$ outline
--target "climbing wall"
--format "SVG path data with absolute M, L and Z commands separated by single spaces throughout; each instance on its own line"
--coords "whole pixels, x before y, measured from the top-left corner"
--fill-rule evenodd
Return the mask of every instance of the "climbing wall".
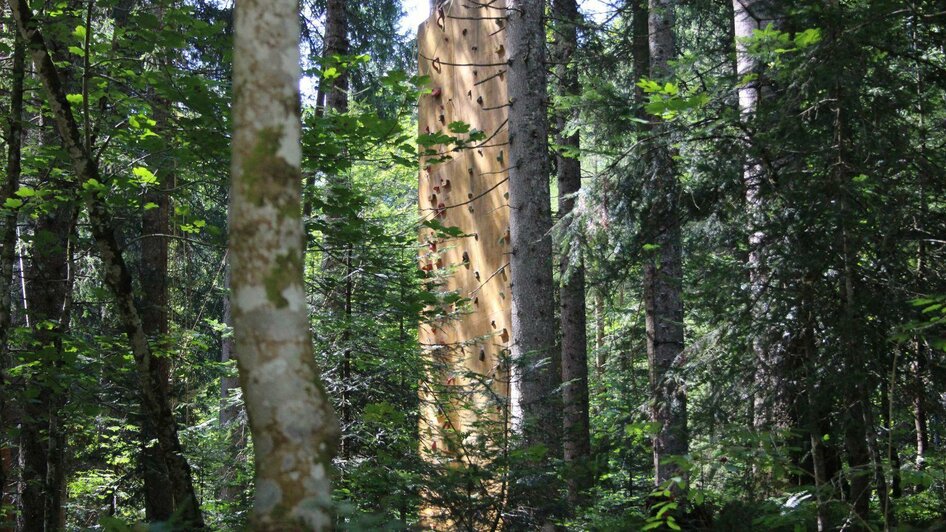
M 450 133 L 448 125 L 460 121 L 483 133 L 483 139 L 471 142 L 454 152 L 455 145 L 435 145 L 436 155 L 422 156 L 419 178 L 419 207 L 422 218 L 460 229 L 469 236 L 443 239 L 432 229 L 423 226 L 419 235 L 422 243 L 421 266 L 433 278 L 445 279 L 441 289 L 468 299 L 466 303 L 448 306 L 453 316 L 422 327 L 419 338 L 432 360 L 440 364 L 430 378 L 441 385 L 440 391 L 427 386 L 421 390 L 422 407 L 421 434 L 422 453 L 430 457 L 457 456 L 461 451 L 454 434 L 469 434 L 484 415 L 502 423 L 506 416 L 497 398 L 508 397 L 508 378 L 500 361 L 511 335 L 508 252 L 509 248 L 507 95 L 505 73 L 508 66 L 504 44 L 505 0 L 452 0 L 433 13 L 418 29 L 419 74 L 430 76 L 432 93 L 420 96 L 418 119 L 420 133 L 442 133 L 468 140 L 467 134 Z M 476 385 L 485 382 L 488 388 Z

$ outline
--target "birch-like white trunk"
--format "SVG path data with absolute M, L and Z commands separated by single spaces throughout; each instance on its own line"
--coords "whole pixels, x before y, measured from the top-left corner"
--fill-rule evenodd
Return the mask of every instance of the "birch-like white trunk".
M 230 211 L 231 288 L 235 348 L 256 457 L 256 494 L 252 520 L 254 530 L 327 529 L 332 527 L 330 468 L 338 436 L 338 426 L 314 362 L 303 282 L 304 231 L 301 216 L 301 159 L 299 9 L 297 0 L 241 0 L 236 3 L 235 23 L 232 185 Z

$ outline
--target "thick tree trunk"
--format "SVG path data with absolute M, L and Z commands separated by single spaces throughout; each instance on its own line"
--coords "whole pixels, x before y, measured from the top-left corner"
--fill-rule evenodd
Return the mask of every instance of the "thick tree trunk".
M 3 217 L 3 225 L 0 234 L 0 508 L 13 503 L 13 499 L 7 489 L 13 466 L 13 446 L 6 436 L 14 425 L 13 405 L 7 403 L 10 393 L 7 371 L 11 366 L 8 348 L 9 336 L 12 324 L 12 300 L 11 293 L 16 256 L 17 224 L 17 212 L 12 210 Z M 6 135 L 7 146 L 6 177 L 0 192 L 0 205 L 5 204 L 8 198 L 13 198 L 18 189 L 21 170 L 21 150 L 23 134 L 23 102 L 25 67 L 25 50 L 21 36 L 14 30 L 10 90 L 10 102 Z M 6 522 L 14 516 L 0 513 L 0 522 Z
M 156 169 L 157 182 L 147 190 L 144 196 L 144 203 L 156 206 L 142 212 L 141 266 L 140 281 L 143 296 L 141 309 L 143 329 L 158 354 L 152 359 L 150 368 L 152 382 L 161 389 L 157 392 L 170 398 L 170 362 L 167 339 L 169 331 L 168 298 L 168 241 L 165 235 L 169 233 L 169 213 L 170 203 L 167 189 L 174 185 L 173 162 L 167 161 L 162 149 L 160 154 L 151 158 L 151 166 Z M 155 429 L 146 421 L 143 431 L 143 442 L 142 465 L 144 469 L 146 516 L 149 521 L 166 521 L 172 517 L 174 510 L 173 491 L 171 487 L 167 464 L 157 443 L 148 443 L 155 439 Z M 168 134 L 168 112 L 169 102 L 159 100 L 156 104 L 156 130 Z
M 656 246 L 647 259 L 644 268 L 644 300 L 646 317 L 647 345 L 652 395 L 652 418 L 659 426 L 654 442 L 655 484 L 660 485 L 675 477 L 685 477 L 679 465 L 667 461 L 669 457 L 685 455 L 688 451 L 688 440 L 685 385 L 679 372 L 684 363 L 684 340 L 682 286 L 682 245 L 678 206 L 678 184 L 671 152 L 667 146 L 657 145 L 651 151 L 650 167 L 644 193 L 649 202 L 643 222 L 646 242 Z M 671 75 L 669 62 L 674 56 L 674 0 L 649 0 L 649 21 L 651 78 L 664 79 Z
M 57 382 L 63 362 L 63 335 L 68 327 L 67 299 L 71 288 L 70 278 L 69 248 L 77 214 L 77 205 L 68 201 L 54 205 L 36 220 L 28 274 L 28 302 L 35 351 L 31 354 L 32 360 L 42 361 L 35 379 L 30 385 L 40 388 L 38 400 L 24 405 L 23 438 L 39 438 L 38 442 L 25 442 L 24 450 L 27 467 L 23 472 L 26 489 L 23 496 L 24 510 L 29 527 L 32 523 L 32 518 L 42 514 L 46 529 L 57 529 L 62 505 L 62 469 L 63 435 L 61 431 L 60 410 L 64 406 L 67 387 Z M 40 500 L 33 499 L 33 488 L 41 486 Z M 54 188 L 68 187 L 64 181 L 54 184 Z M 33 503 L 43 508 L 32 509 Z M 26 425 L 37 425 L 27 429 Z M 38 451 L 42 456 L 34 456 Z
M 328 58 L 335 56 L 348 56 L 349 50 L 347 0 L 328 0 L 326 6 L 326 22 L 324 52 L 324 56 Z M 325 96 L 325 104 L 327 108 L 339 113 L 348 112 L 348 84 L 349 76 L 346 70 L 341 70 L 339 76 L 329 81 L 327 89 L 323 89 Z
M 585 274 L 582 258 L 578 257 L 577 264 L 572 264 L 572 252 L 563 245 L 559 265 L 562 280 L 560 290 L 560 315 L 562 343 L 563 421 L 563 442 L 564 460 L 569 469 L 566 475 L 569 505 L 574 509 L 584 501 L 582 493 L 591 486 L 589 415 L 588 367 L 585 296 Z M 553 0 L 552 13 L 554 21 L 554 48 L 558 95 L 567 98 L 578 98 L 581 92 L 577 66 L 573 62 L 578 43 L 576 24 L 580 23 L 576 0 Z M 577 117 L 577 111 L 567 109 L 556 111 L 557 142 L 561 150 L 556 155 L 559 201 L 559 216 L 564 219 L 572 215 L 581 185 L 581 168 L 577 154 L 567 154 L 566 150 L 579 148 L 579 132 L 566 133 L 569 123 Z
M 561 427 L 559 399 L 556 392 L 560 379 L 560 355 L 557 351 L 552 256 L 548 145 L 547 91 L 545 50 L 544 3 L 540 0 L 516 0 L 508 4 L 507 48 L 509 52 L 508 95 L 511 103 L 508 122 L 510 143 L 509 192 L 511 256 L 512 332 L 513 387 L 514 424 L 519 425 L 525 446 L 545 446 L 548 458 L 557 455 L 560 444 L 556 427 Z M 557 506 L 555 490 L 545 485 L 527 496 L 533 518 L 541 525 Z M 536 468 L 545 469 L 546 459 Z
M 301 217 L 301 134 L 299 88 L 300 71 L 298 2 L 291 0 L 247 0 L 236 4 L 234 66 L 234 118 L 230 228 L 231 288 L 236 352 L 256 457 L 256 498 L 252 519 L 255 530 L 280 530 L 296 527 L 321 530 L 332 527 L 330 468 L 338 436 L 338 425 L 319 378 L 313 355 L 303 280 L 304 233 Z
M 140 391 L 145 414 L 156 429 L 158 441 L 167 463 L 179 517 L 192 528 L 201 528 L 203 524 L 187 461 L 183 455 L 177 432 L 177 427 L 168 398 L 154 380 L 151 368 L 152 353 L 133 294 L 131 278 L 111 226 L 111 217 L 102 198 L 98 194 L 92 193 L 86 197 L 92 235 L 97 243 L 105 269 L 105 282 L 116 299 L 116 305 L 135 360 L 140 381 Z M 13 0 L 10 4 L 20 32 L 29 47 L 33 61 L 48 95 L 48 102 L 64 147 L 72 162 L 78 183 L 101 182 L 101 177 L 95 160 L 90 156 L 83 143 L 57 69 L 54 64 L 42 35 L 26 0 Z

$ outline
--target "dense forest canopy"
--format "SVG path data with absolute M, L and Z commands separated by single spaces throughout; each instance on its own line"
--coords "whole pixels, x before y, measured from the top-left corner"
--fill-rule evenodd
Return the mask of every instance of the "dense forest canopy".
M 0 530 L 657 530 L 922 530 L 946 528 L 946 1 L 940 0 L 430 0 L 235 0 L 7 0 L 0 9 L 0 105 L 2 116 L 0 203 Z M 418 192 L 440 168 L 486 147 L 498 150 L 497 209 L 472 209 L 480 194 L 446 205 Z M 498 293 L 511 324 L 457 347 L 430 342 L 425 332 L 462 322 L 482 302 L 450 283 L 460 273 L 508 283 Z M 445 117 L 446 89 L 428 75 L 465 69 L 503 88 L 504 101 L 466 103 L 504 116 L 496 132 Z M 441 47 L 464 46 L 467 31 L 499 40 L 488 61 L 444 64 L 427 56 L 404 12 L 424 14 Z M 497 242 L 475 244 L 480 233 L 445 222 L 444 209 L 463 207 L 478 225 L 509 219 Z M 498 271 L 471 271 L 469 257 L 450 265 L 450 253 L 486 244 L 505 246 Z M 490 372 L 479 373 L 444 362 L 453 347 L 475 356 L 484 341 L 501 347 Z M 459 411 L 476 422 L 429 427 L 424 411 L 448 420 Z

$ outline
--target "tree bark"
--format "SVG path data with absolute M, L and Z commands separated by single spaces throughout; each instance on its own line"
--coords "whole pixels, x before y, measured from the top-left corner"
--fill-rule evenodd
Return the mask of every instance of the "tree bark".
M 678 207 L 678 184 L 670 148 L 664 145 L 656 145 L 651 151 L 650 167 L 644 193 L 649 203 L 645 211 L 644 227 L 646 243 L 655 245 L 644 265 L 644 300 L 646 317 L 647 345 L 652 395 L 652 420 L 659 425 L 653 448 L 656 484 L 660 485 L 675 477 L 686 477 L 678 464 L 667 462 L 667 458 L 683 456 L 688 452 L 688 440 L 685 385 L 680 371 L 684 363 L 684 343 L 682 285 L 682 243 Z M 653 79 L 667 79 L 671 74 L 669 62 L 674 56 L 674 0 L 649 0 L 650 74 Z M 665 126 L 658 124 L 654 129 L 659 130 Z
M 585 276 L 583 261 L 579 255 L 576 264 L 571 264 L 571 254 L 566 242 L 560 251 L 559 269 L 561 274 L 560 301 L 560 317 L 562 341 L 563 421 L 563 443 L 564 459 L 569 470 L 566 476 L 569 505 L 574 509 L 584 502 L 583 492 L 592 485 L 590 453 L 588 370 Z M 553 0 L 552 13 L 554 21 L 554 48 L 558 96 L 578 99 L 582 91 L 573 57 L 578 47 L 577 25 L 580 21 L 576 0 Z M 558 202 L 560 218 L 565 219 L 572 215 L 581 185 L 581 167 L 577 154 L 567 154 L 568 149 L 577 151 L 579 145 L 579 132 L 567 133 L 566 130 L 578 116 L 577 109 L 556 110 L 556 135 L 560 150 L 556 155 L 556 162 L 559 198 Z
M 221 380 L 221 406 L 219 414 L 219 421 L 221 428 L 228 432 L 231 447 L 230 452 L 234 459 L 234 466 L 225 466 L 222 472 L 223 480 L 226 484 L 220 490 L 219 497 L 225 501 L 235 501 L 242 490 L 230 482 L 230 477 L 234 472 L 237 456 L 245 449 L 246 441 L 243 435 L 243 424 L 239 422 L 240 406 L 233 403 L 233 394 L 239 387 L 239 377 L 223 376 Z M 221 362 L 225 363 L 231 360 L 235 360 L 232 332 L 233 322 L 229 290 L 224 296 L 222 304 L 223 308 L 222 317 L 223 324 L 230 329 L 229 333 L 225 333 L 221 339 Z M 226 268 L 226 287 L 230 284 L 230 269 L 228 256 Z
M 203 523 L 191 478 L 190 467 L 183 455 L 168 397 L 154 380 L 151 368 L 152 352 L 142 325 L 141 315 L 134 298 L 130 274 L 111 226 L 111 218 L 104 201 L 97 192 L 86 193 L 86 201 L 92 234 L 98 246 L 105 269 L 105 282 L 115 298 L 124 331 L 129 340 L 139 376 L 141 397 L 145 414 L 156 428 L 159 445 L 167 463 L 180 519 L 192 528 L 203 528 Z M 27 43 L 34 63 L 48 96 L 48 102 L 58 131 L 79 183 L 102 182 L 97 163 L 89 154 L 83 143 L 57 69 L 53 62 L 42 34 L 26 0 L 15 0 L 9 3 L 21 34 Z M 78 187 L 72 191 L 78 193 Z
M 11 210 L 3 216 L 3 226 L 0 235 L 0 508 L 12 503 L 13 499 L 7 491 L 8 479 L 12 477 L 13 455 L 13 445 L 5 436 L 14 424 L 13 405 L 6 402 L 11 393 L 7 372 L 11 366 L 8 349 L 9 336 L 12 324 L 12 303 L 11 292 L 16 255 L 17 225 L 17 211 Z M 21 152 L 23 133 L 23 102 L 25 67 L 25 51 L 22 39 L 14 30 L 11 72 L 10 101 L 6 135 L 7 147 L 6 178 L 0 191 L 0 206 L 5 205 L 7 198 L 13 198 L 18 189 L 21 172 Z M 0 522 L 5 522 L 14 516 L 0 513 Z
M 304 232 L 301 217 L 301 134 L 299 88 L 300 71 L 298 2 L 293 0 L 246 0 L 235 5 L 234 118 L 230 226 L 231 290 L 236 352 L 256 457 L 256 496 L 252 519 L 254 530 L 281 530 L 298 526 L 321 531 L 332 527 L 330 469 L 339 429 L 314 362 L 303 281 Z
M 560 399 L 555 393 L 560 381 L 560 357 L 555 340 L 554 285 L 552 267 L 551 217 L 549 179 L 546 61 L 545 52 L 544 3 L 540 0 L 518 0 L 508 3 L 507 47 L 509 52 L 508 91 L 510 102 L 508 125 L 510 141 L 509 193 L 511 254 L 512 336 L 511 355 L 513 363 L 512 395 L 514 423 L 520 428 L 525 446 L 544 446 L 547 454 L 540 464 L 535 464 L 538 474 L 544 473 L 550 457 L 557 455 L 560 444 L 556 428 L 561 426 Z M 555 491 L 546 485 L 528 495 L 529 511 L 537 524 L 542 524 L 557 506 Z
M 745 192 L 745 203 L 750 232 L 747 265 L 749 281 L 750 314 L 752 321 L 751 346 L 754 357 L 755 380 L 754 415 L 753 424 L 757 430 L 771 430 L 775 428 L 786 428 L 790 414 L 782 383 L 785 367 L 771 343 L 773 334 L 767 330 L 768 310 L 766 290 L 770 275 L 765 253 L 765 207 L 761 189 L 765 177 L 762 163 L 752 150 L 752 122 L 757 113 L 762 95 L 759 60 L 748 53 L 746 41 L 752 38 L 754 32 L 772 22 L 768 0 L 732 0 L 734 31 L 736 42 L 736 73 L 739 80 L 756 75 L 738 88 L 739 109 L 745 138 L 744 145 L 747 156 L 743 164 L 743 185 Z
M 141 267 L 140 278 L 143 300 L 141 308 L 143 329 L 157 353 L 150 366 L 152 382 L 160 389 L 159 393 L 171 398 L 169 346 L 166 339 L 169 332 L 168 287 L 169 245 L 166 236 L 170 232 L 169 217 L 170 201 L 167 189 L 173 186 L 174 176 L 173 162 L 166 160 L 165 150 L 160 150 L 160 154 L 150 158 L 158 181 L 144 193 L 144 204 L 156 206 L 142 211 Z M 146 422 L 142 432 L 143 438 L 142 465 L 144 469 L 146 516 L 149 521 L 167 521 L 173 516 L 174 503 L 167 464 L 160 451 L 160 445 L 148 443 L 155 439 L 155 429 Z M 169 101 L 160 100 L 155 103 L 156 129 L 164 136 L 169 135 L 168 118 Z

